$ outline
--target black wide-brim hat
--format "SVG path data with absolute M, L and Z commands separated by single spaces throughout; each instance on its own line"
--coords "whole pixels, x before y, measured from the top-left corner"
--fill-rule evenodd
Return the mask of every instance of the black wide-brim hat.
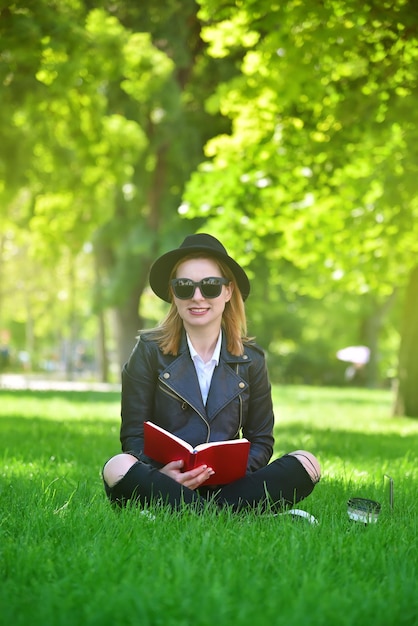
M 154 293 L 166 302 L 171 302 L 169 286 L 169 282 L 172 271 L 177 262 L 190 254 L 200 253 L 204 256 L 212 257 L 221 261 L 226 264 L 233 274 L 244 301 L 250 293 L 250 283 L 246 273 L 242 268 L 233 258 L 229 256 L 224 246 L 216 238 L 211 235 L 203 233 L 191 235 L 186 237 L 180 247 L 164 254 L 155 261 L 152 266 L 150 271 L 149 282 Z

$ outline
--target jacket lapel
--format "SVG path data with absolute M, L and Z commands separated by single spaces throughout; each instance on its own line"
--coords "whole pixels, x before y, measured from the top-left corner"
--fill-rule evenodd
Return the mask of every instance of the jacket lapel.
M 228 404 L 248 388 L 248 382 L 238 374 L 238 364 L 249 362 L 247 356 L 237 357 L 230 354 L 226 348 L 223 336 L 219 365 L 215 367 L 208 395 L 206 407 L 203 403 L 197 375 L 194 364 L 190 356 L 185 335 L 183 334 L 179 355 L 160 375 L 159 379 L 171 389 L 208 421 L 212 421 L 219 412 Z
M 221 359 L 214 371 L 206 405 L 206 409 L 208 420 L 212 421 L 217 414 L 227 405 L 243 392 L 248 386 L 247 382 L 236 373 L 228 363 Z
M 159 379 L 204 417 L 206 417 L 206 410 L 202 398 L 199 384 L 195 367 L 189 353 L 187 346 L 185 350 L 159 375 Z

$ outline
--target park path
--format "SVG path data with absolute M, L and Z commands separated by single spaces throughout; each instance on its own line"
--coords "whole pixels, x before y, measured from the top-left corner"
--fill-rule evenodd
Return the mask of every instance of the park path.
M 120 392 L 120 384 L 116 384 L 96 382 L 79 381 L 59 380 L 33 374 L 16 374 L 8 373 L 0 375 L 0 389 L 21 390 L 44 390 L 73 391 L 111 391 Z

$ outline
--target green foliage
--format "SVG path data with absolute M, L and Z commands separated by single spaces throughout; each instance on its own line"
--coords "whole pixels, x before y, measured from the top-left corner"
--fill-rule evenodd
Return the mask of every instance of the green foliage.
M 371 342 L 360 330 L 368 317 L 381 325 L 381 379 L 396 354 L 398 311 L 383 325 L 382 313 L 394 292 L 403 293 L 407 276 L 416 261 L 418 210 L 415 190 L 417 173 L 417 9 L 411 0 L 377 3 L 345 1 L 269 3 L 265 1 L 171 0 L 162 6 L 154 1 L 98 3 L 41 1 L 12 3 L 1 9 L 0 97 L 0 213 L 5 226 L 0 243 L 0 324 L 7 328 L 27 318 L 27 336 L 45 344 L 53 333 L 45 330 L 67 322 L 71 316 L 91 322 L 91 316 L 111 307 L 117 314 L 121 362 L 126 357 L 138 328 L 157 317 L 140 311 L 148 309 L 147 278 L 149 266 L 158 254 L 177 244 L 185 234 L 200 228 L 219 236 L 254 280 L 253 296 L 248 303 L 251 330 L 270 352 L 274 375 L 325 380 L 336 351 L 343 343 Z M 84 264 L 91 281 L 74 293 L 70 269 Z M 71 294 L 72 313 L 60 305 L 62 291 Z M 18 272 L 9 253 L 10 242 L 21 260 Z M 9 294 L 16 283 L 17 306 Z
M 138 315 L 139 301 L 144 290 L 149 266 L 159 250 L 191 228 L 180 222 L 177 212 L 185 180 L 201 156 L 209 118 L 217 129 L 215 117 L 207 114 L 204 106 L 206 94 L 212 90 L 213 75 L 205 82 L 206 71 L 211 61 L 203 55 L 195 4 L 174 1 L 156 13 L 152 1 L 133 6 L 123 2 L 92 9 L 88 3 L 47 3 L 12 5 L 5 11 L 0 34 L 7 30 L 4 41 L 5 51 L 0 60 L 0 72 L 4 78 L 0 90 L 7 106 L 3 108 L 0 131 L 4 140 L 0 154 L 0 186 L 9 220 L 10 199 L 23 189 L 27 200 L 20 204 L 19 227 L 30 232 L 31 253 L 50 271 L 60 257 L 82 255 L 83 245 L 92 242 L 99 279 L 96 285 L 94 309 L 113 307 L 118 313 L 122 360 L 127 356 L 127 346 L 141 324 Z M 11 145 L 22 147 L 19 152 L 9 149 Z M 12 31 L 7 31 L 8 21 L 12 23 Z M 23 36 L 28 28 L 32 37 Z M 131 268 L 138 268 L 136 277 Z
M 294 522 L 285 516 L 215 514 L 210 510 L 198 517 L 191 511 L 173 515 L 155 506 L 144 514 L 134 508 L 114 512 L 105 500 L 99 471 L 107 458 L 118 451 L 119 394 L 102 392 L 0 391 L 2 444 L 0 482 L 0 607 L 4 623 L 67 626 L 80 622 L 88 626 L 123 622 L 127 624 L 213 624 L 247 626 L 257 623 L 286 624 L 308 622 L 312 626 L 335 623 L 345 626 L 377 624 L 408 626 L 414 624 L 418 610 L 416 591 L 416 492 L 418 476 L 413 450 L 417 448 L 418 431 L 416 421 L 388 419 L 391 398 L 387 392 L 296 387 L 274 387 L 274 395 L 277 418 L 275 455 L 303 446 L 319 455 L 324 476 L 312 495 L 298 506 L 318 518 L 317 527 Z M 354 496 L 374 498 L 383 504 L 378 523 L 368 527 L 348 521 L 345 501 Z M 390 511 L 385 472 L 394 479 L 394 510 Z
M 415 195 L 417 122 L 415 102 L 417 83 L 417 32 L 413 26 L 416 10 L 412 3 L 400 1 L 384 7 L 333 0 L 322 5 L 293 2 L 271 6 L 264 3 L 226 3 L 201 0 L 202 14 L 209 23 L 202 36 L 209 42 L 209 53 L 227 59 L 240 48 L 243 56 L 240 76 L 220 85 L 211 102 L 232 120 L 233 133 L 213 138 L 206 146 L 206 155 L 212 160 L 201 165 L 188 186 L 184 214 L 191 217 L 201 215 L 209 219 L 207 228 L 222 230 L 228 220 L 237 230 L 249 253 L 249 265 L 259 249 L 263 250 L 266 262 L 282 269 L 289 260 L 304 272 L 303 288 L 309 287 L 314 296 L 324 292 L 312 276 L 324 276 L 325 287 L 343 281 L 346 291 L 390 293 L 395 283 L 413 267 L 417 251 L 417 207 Z M 240 37 L 243 30 L 260 33 L 250 42 Z

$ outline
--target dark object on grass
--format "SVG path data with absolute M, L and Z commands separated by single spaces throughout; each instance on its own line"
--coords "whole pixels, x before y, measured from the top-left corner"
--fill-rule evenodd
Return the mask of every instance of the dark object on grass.
M 361 498 L 350 498 L 347 503 L 347 511 L 348 515 L 351 520 L 366 524 L 371 523 L 376 523 L 381 509 L 380 503 L 369 499 Z

